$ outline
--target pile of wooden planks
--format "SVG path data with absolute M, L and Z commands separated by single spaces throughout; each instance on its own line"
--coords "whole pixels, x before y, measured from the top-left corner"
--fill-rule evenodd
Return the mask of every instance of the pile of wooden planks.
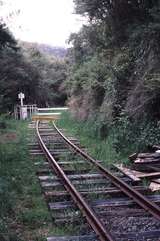
M 140 181 L 145 178 L 146 179 L 150 182 L 149 188 L 153 191 L 160 191 L 160 146 L 154 145 L 152 148 L 153 151 L 149 153 L 135 153 L 128 157 L 131 162 L 130 168 L 125 167 L 123 164 L 119 164 L 113 165 L 119 170 L 130 178 L 135 181 Z

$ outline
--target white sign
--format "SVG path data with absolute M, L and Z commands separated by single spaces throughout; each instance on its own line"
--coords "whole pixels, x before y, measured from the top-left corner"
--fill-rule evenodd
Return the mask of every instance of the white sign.
M 21 100 L 21 106 L 23 106 L 23 100 L 25 97 L 25 96 L 22 92 L 18 94 L 18 98 Z
M 25 97 L 23 93 L 19 93 L 18 96 L 19 99 L 22 99 L 20 98 L 24 99 Z

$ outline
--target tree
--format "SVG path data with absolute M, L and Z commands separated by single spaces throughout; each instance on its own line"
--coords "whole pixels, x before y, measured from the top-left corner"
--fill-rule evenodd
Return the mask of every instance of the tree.
M 87 0 L 74 0 L 76 12 L 77 14 L 81 14 L 89 17 L 90 22 L 94 22 L 98 23 L 100 22 L 108 25 L 108 27 L 111 31 L 117 43 L 121 42 L 122 40 L 126 38 L 126 33 L 127 27 L 131 25 L 132 24 L 145 22 L 143 21 L 146 20 L 146 17 L 149 21 L 151 17 L 149 13 L 152 8 L 154 7 L 158 7 L 159 5 L 159 1 L 157 0 L 122 0 L 116 1 L 118 0 L 95 0 L 91 1 Z
M 73 46 L 70 50 L 70 69 L 67 83 L 69 87 L 69 91 L 71 96 L 71 103 L 79 97 L 77 102 L 81 112 L 85 110 L 83 103 L 86 103 L 85 99 L 89 99 L 88 104 L 90 106 L 86 112 L 88 116 L 91 116 L 92 106 L 98 107 L 99 110 L 106 108 L 108 113 L 111 113 L 112 117 L 111 120 L 119 118 L 123 112 L 127 113 L 131 118 L 143 119 L 146 115 L 150 118 L 156 119 L 160 116 L 159 105 L 159 53 L 160 49 L 159 45 L 160 37 L 160 19 L 159 15 L 160 9 L 159 0 L 145 0 L 95 0 L 91 1 L 87 0 L 74 0 L 76 13 L 84 15 L 88 18 L 88 22 L 77 34 L 72 34 L 70 40 Z M 98 86 L 102 84 L 103 94 L 98 91 L 94 93 L 92 84 L 96 82 Z M 106 70 L 105 78 L 101 77 L 103 72 L 101 68 L 95 69 L 99 62 Z M 101 82 L 99 75 L 103 81 Z

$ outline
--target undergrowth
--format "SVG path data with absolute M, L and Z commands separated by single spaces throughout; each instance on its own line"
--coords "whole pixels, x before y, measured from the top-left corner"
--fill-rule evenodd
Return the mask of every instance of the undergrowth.
M 113 140 L 112 136 L 109 136 L 109 137 L 105 139 L 101 139 L 100 135 L 99 134 L 98 127 L 97 123 L 89 121 L 84 122 L 75 120 L 69 113 L 63 113 L 62 117 L 58 122 L 58 126 L 63 128 L 67 130 L 69 134 L 70 132 L 80 140 L 82 145 L 86 146 L 88 149 L 89 154 L 90 154 L 95 158 L 98 160 L 103 160 L 105 165 L 109 166 L 113 163 L 121 158 L 121 159 L 125 158 L 120 155 L 120 154 L 116 153 L 114 149 L 113 148 Z
M 27 145 L 27 122 L 16 121 L 12 120 L 6 120 L 1 117 L 0 122 L 5 124 L 1 125 L 5 128 L 0 129 L 0 200 L 0 241 L 41 241 L 46 240 L 46 236 L 49 232 L 51 228 L 50 225 L 51 222 L 49 214 L 42 196 L 35 172 L 34 163 L 31 159 L 28 154 Z
M 103 124 L 96 120 L 85 121 L 81 121 L 74 118 L 72 116 L 70 113 L 63 113 L 62 117 L 58 123 L 59 126 L 66 129 L 81 140 L 81 143 L 87 146 L 91 155 L 99 160 L 103 160 L 105 165 L 109 166 L 117 162 L 129 164 L 128 156 L 135 152 L 142 152 L 148 151 L 148 147 L 154 144 L 158 144 L 160 137 L 160 130 L 159 123 L 155 123 L 147 120 L 142 122 L 132 122 L 127 116 L 123 115 L 106 127 L 103 134 L 102 131 L 102 126 Z

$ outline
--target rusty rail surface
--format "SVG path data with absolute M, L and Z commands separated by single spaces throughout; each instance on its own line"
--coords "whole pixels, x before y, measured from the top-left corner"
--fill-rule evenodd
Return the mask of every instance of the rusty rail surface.
M 126 195 L 131 198 L 140 206 L 155 217 L 156 219 L 160 221 L 160 207 L 151 201 L 139 192 L 131 187 L 129 185 L 113 174 L 107 169 L 105 168 L 100 164 L 93 158 L 74 144 L 69 140 L 63 134 L 57 127 L 53 121 L 53 125 L 56 130 L 67 144 L 71 147 L 78 153 L 97 167 L 105 178 L 109 178 L 114 185 L 118 188 Z
M 81 211 L 85 217 L 87 221 L 94 231 L 98 237 L 100 241 L 114 241 L 113 237 L 111 235 L 106 229 L 101 222 L 95 213 L 88 204 L 83 198 L 81 194 L 77 191 L 70 181 L 67 176 L 58 164 L 54 158 L 49 151 L 42 139 L 39 132 L 39 121 L 37 121 L 36 125 L 36 129 L 39 143 L 47 159 L 51 166 L 56 172 L 59 177 L 63 180 L 64 185 L 66 189 L 70 194 L 75 203 Z M 75 148 L 78 150 L 76 146 L 75 146 L 68 140 L 63 135 L 64 140 L 65 140 Z M 58 129 L 55 127 L 59 133 L 60 133 Z M 80 152 L 82 151 L 80 150 L 79 150 Z

